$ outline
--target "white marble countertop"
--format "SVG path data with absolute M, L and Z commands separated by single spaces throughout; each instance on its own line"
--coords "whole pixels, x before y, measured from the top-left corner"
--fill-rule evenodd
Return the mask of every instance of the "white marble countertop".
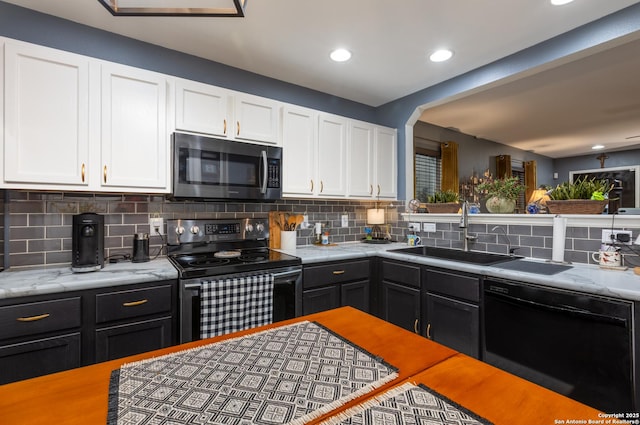
M 177 271 L 167 259 L 161 258 L 149 262 L 141 263 L 122 262 L 116 263 L 107 263 L 103 269 L 97 271 L 81 273 L 73 273 L 70 267 L 55 267 L 43 268 L 21 271 L 7 271 L 0 273 L 0 299 L 51 293 L 56 293 L 147 282 L 171 279 L 177 279 L 178 275 Z
M 304 264 L 378 256 L 386 258 L 445 268 L 488 276 L 514 280 L 558 288 L 579 291 L 599 295 L 636 301 L 640 301 L 640 275 L 635 274 L 632 267 L 624 271 L 620 270 L 603 269 L 596 265 L 578 264 L 571 264 L 569 269 L 553 275 L 545 275 L 504 269 L 498 264 L 491 266 L 485 266 L 455 261 L 451 261 L 434 258 L 424 257 L 391 251 L 395 249 L 406 248 L 406 243 L 376 244 L 368 244 L 357 242 L 339 244 L 332 246 L 300 246 L 294 251 L 283 251 L 301 258 Z M 539 259 L 525 258 L 526 261 L 546 262 Z

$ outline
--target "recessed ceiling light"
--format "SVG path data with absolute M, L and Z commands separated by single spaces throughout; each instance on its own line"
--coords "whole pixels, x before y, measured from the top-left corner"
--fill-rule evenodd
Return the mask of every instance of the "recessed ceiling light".
M 445 49 L 441 49 L 436 51 L 430 55 L 429 59 L 433 62 L 440 62 L 445 61 L 449 59 L 453 56 L 453 52 L 450 50 Z
M 606 146 L 598 144 L 600 145 L 593 145 L 591 149 L 594 150 L 600 150 L 606 148 L 604 147 Z
M 574 0 L 550 0 L 550 3 L 553 5 L 558 6 L 567 4 L 573 1 Z
M 348 50 L 341 48 L 331 51 L 330 58 L 333 60 L 337 62 L 343 62 L 349 60 L 351 57 L 351 52 Z

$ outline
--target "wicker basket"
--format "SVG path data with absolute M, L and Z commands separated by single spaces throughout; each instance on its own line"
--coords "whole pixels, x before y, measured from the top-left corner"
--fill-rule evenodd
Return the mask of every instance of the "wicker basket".
M 459 203 L 455 202 L 449 202 L 447 203 L 424 203 L 420 205 L 425 208 L 426 208 L 428 213 L 456 213 L 459 211 L 460 207 Z
M 608 203 L 607 199 L 601 201 L 595 200 L 569 199 L 571 200 L 548 200 L 546 203 L 549 213 L 554 214 L 601 214 Z

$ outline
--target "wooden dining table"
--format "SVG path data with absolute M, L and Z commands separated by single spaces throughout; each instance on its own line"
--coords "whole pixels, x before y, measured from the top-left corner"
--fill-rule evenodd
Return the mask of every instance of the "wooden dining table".
M 0 386 L 0 425 L 63 424 L 106 425 L 110 377 L 112 372 L 124 364 L 155 357 L 304 320 L 316 322 L 399 369 L 397 378 L 361 397 L 347 403 L 341 407 L 310 422 L 316 423 L 406 381 L 423 383 L 448 398 L 496 424 L 555 424 L 554 419 L 597 418 L 601 412 L 488 365 L 375 317 L 350 307 L 343 307 L 244 331 L 176 346 Z

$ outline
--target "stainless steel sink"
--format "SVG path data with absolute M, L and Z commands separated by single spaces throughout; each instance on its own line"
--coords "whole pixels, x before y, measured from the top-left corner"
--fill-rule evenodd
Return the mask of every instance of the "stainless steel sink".
M 457 249 L 445 248 L 426 246 L 418 246 L 392 250 L 389 251 L 419 256 L 436 258 L 482 265 L 490 265 L 515 260 L 524 257 L 503 254 L 473 251 L 465 251 Z

